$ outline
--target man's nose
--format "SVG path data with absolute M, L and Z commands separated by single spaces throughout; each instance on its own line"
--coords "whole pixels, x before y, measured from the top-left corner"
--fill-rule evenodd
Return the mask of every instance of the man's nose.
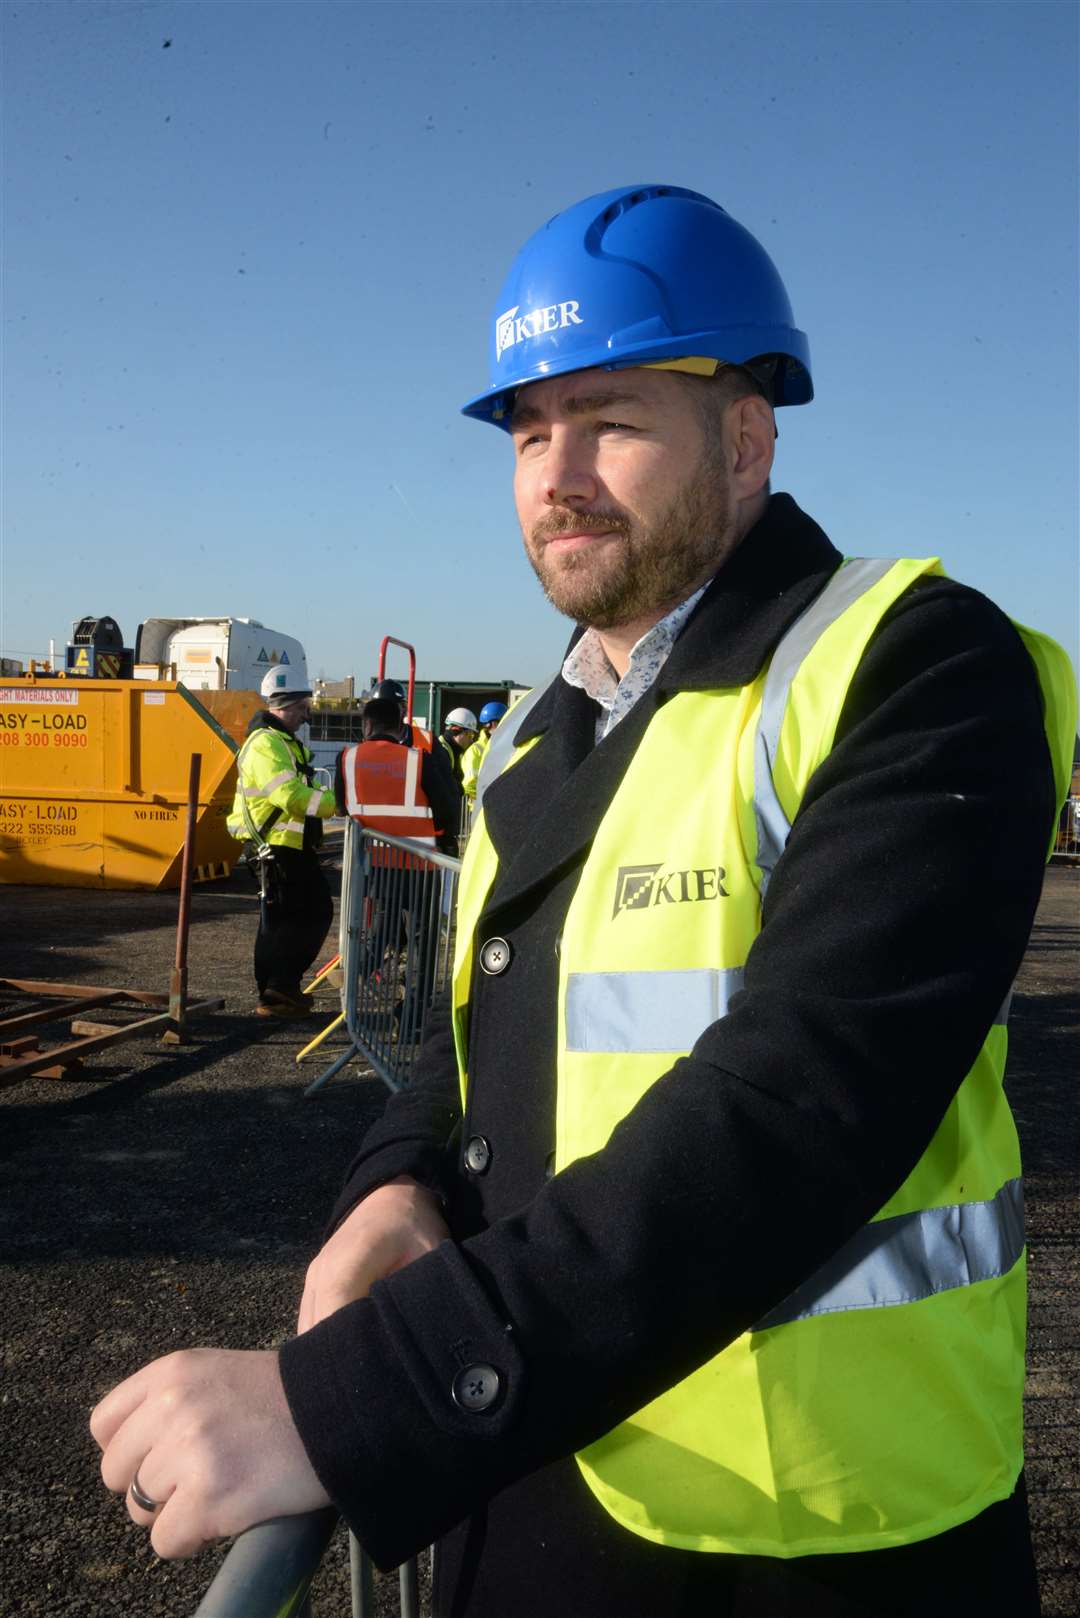
M 551 435 L 542 470 L 544 499 L 547 504 L 554 505 L 578 502 L 589 503 L 596 499 L 598 487 L 590 451 L 577 434 L 562 432 L 555 428 Z

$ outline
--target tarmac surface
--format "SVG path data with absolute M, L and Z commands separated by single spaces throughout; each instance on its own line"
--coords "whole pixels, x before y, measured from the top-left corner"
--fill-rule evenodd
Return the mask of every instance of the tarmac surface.
M 90 1056 L 82 1072 L 62 1080 L 23 1078 L 0 1090 L 4 1194 L 0 1216 L 3 1471 L 0 1487 L 0 1618 L 190 1618 L 222 1559 L 219 1547 L 183 1563 L 162 1563 L 101 1481 L 86 1418 L 97 1399 L 146 1361 L 182 1346 L 270 1347 L 292 1334 L 303 1276 L 352 1149 L 385 1098 L 383 1085 L 355 1063 L 311 1100 L 301 1092 L 342 1047 L 338 1034 L 300 1068 L 295 1053 L 339 1008 L 331 991 L 310 1024 L 269 1025 L 252 1015 L 251 951 L 257 904 L 246 877 L 196 887 L 192 911 L 190 995 L 224 995 L 227 1008 L 199 1020 L 191 1045 L 169 1048 L 150 1036 Z M 1024 1142 L 1032 1302 L 1027 1413 L 1028 1479 L 1045 1618 L 1080 1615 L 1080 1241 L 1078 1108 L 1072 1040 L 1080 1018 L 1075 952 L 1080 936 L 1080 868 L 1052 865 L 1012 1010 L 1009 1091 Z M 177 895 L 0 887 L 0 975 L 167 991 L 173 957 Z M 346 1618 L 350 1611 L 346 1535 L 338 1533 L 313 1588 L 313 1618 Z M 379 1618 L 398 1613 L 397 1579 L 377 1580 Z M 68 1037 L 65 1024 L 34 1031 L 50 1046 Z M 131 1014 L 91 1011 L 95 1022 L 125 1021 Z M 23 1008 L 0 989 L 0 1014 Z

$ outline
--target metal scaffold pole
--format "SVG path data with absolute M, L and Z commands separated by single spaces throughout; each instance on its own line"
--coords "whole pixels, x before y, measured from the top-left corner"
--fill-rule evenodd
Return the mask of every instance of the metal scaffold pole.
M 186 1013 L 187 1009 L 188 943 L 190 924 L 191 898 L 201 767 L 201 754 L 192 753 L 190 763 L 185 831 L 183 847 L 174 968 L 170 978 L 169 1011 L 170 1023 L 163 1036 L 164 1042 L 178 1044 L 187 1043 Z

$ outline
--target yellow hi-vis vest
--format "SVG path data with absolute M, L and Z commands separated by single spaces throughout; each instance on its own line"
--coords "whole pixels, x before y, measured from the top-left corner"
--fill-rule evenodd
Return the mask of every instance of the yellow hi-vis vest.
M 478 777 L 489 748 L 491 739 L 482 729 L 476 740 L 462 754 L 462 787 L 464 795 L 470 800 L 475 799 Z
M 1022 1462 L 1025 1264 L 1019 1146 L 1002 1085 L 1006 1046 L 1005 1008 L 917 1166 L 869 1224 L 754 1328 L 576 1457 L 594 1496 L 621 1525 L 651 1541 L 694 1550 L 784 1557 L 883 1548 L 937 1535 L 1012 1493 Z M 916 578 L 943 570 L 936 559 L 847 562 L 779 643 L 767 668 L 747 687 L 678 693 L 657 711 L 603 818 L 570 903 L 562 933 L 558 998 L 556 1169 L 603 1147 L 615 1125 L 728 1006 L 760 926 L 761 896 L 814 770 L 828 754 L 850 683 L 879 620 Z M 463 1099 L 467 1093 L 468 1001 L 476 924 L 496 873 L 497 857 L 484 826 L 483 795 L 500 771 L 525 755 L 513 740 L 534 699 L 524 698 L 492 740 L 459 888 L 453 1017 Z M 1077 705 L 1068 660 L 1055 644 L 1018 626 L 1039 674 L 1058 790 L 1066 791 Z M 690 882 L 719 903 L 669 903 Z M 672 869 L 658 862 L 657 827 L 678 856 Z
M 258 728 L 247 735 L 237 755 L 238 780 L 233 805 L 225 825 L 231 836 L 240 840 L 251 839 L 253 830 L 262 833 L 272 815 L 274 819 L 265 832 L 265 840 L 272 846 L 303 849 L 306 821 L 309 817 L 328 818 L 336 813 L 335 794 L 310 783 L 308 777 L 314 756 L 299 738 L 272 728 Z

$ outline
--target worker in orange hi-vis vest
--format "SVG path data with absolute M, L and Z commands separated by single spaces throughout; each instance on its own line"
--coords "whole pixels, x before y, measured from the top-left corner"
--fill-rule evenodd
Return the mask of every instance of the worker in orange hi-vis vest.
M 460 812 L 461 792 L 450 772 L 431 751 L 405 744 L 401 738 L 399 709 L 392 700 L 376 697 L 367 703 L 361 720 L 364 741 L 345 748 L 339 758 L 337 791 L 339 808 L 372 830 L 420 841 L 449 853 L 457 852 L 455 833 Z
M 343 750 L 338 763 L 337 793 L 340 808 L 372 831 L 405 838 L 454 855 L 462 800 L 460 787 L 435 752 L 408 745 L 402 737 L 400 708 L 394 700 L 376 696 L 367 703 L 361 721 L 364 740 Z M 398 912 L 382 881 L 376 884 L 367 919 L 367 972 L 379 972 L 387 946 L 415 952 L 416 969 L 411 976 L 419 1000 L 414 1002 L 413 1015 L 430 997 L 434 959 L 427 945 L 442 875 L 422 858 L 376 841 L 370 851 L 371 866 L 381 872 L 408 870 L 407 911 Z M 394 921 L 391 912 L 400 915 L 400 923 Z

